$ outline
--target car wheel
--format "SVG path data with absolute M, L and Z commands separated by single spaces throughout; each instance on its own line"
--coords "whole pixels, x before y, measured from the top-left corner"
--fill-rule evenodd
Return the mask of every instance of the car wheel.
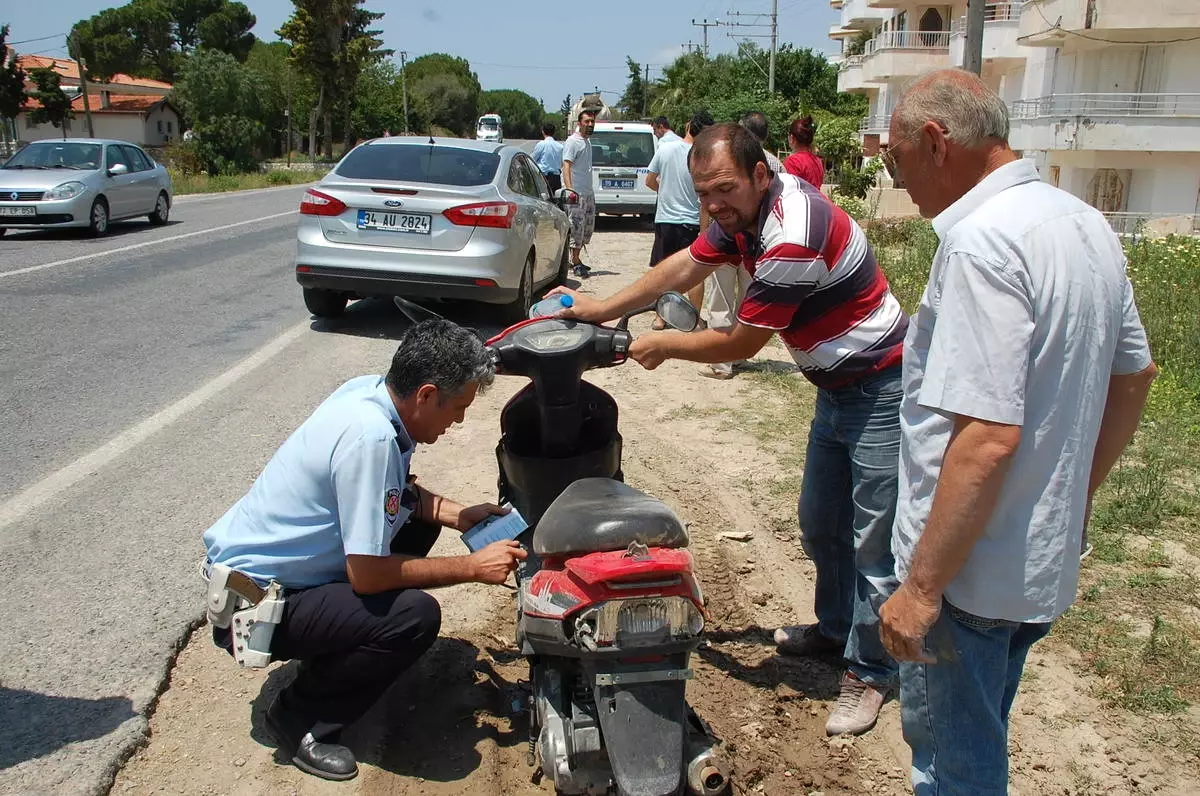
M 106 201 L 102 198 L 97 198 L 94 202 L 90 210 L 88 231 L 94 237 L 100 237 L 106 235 L 109 229 L 109 209 Z
M 160 192 L 157 199 L 154 211 L 148 217 L 151 224 L 161 226 L 167 224 L 169 218 L 170 204 L 169 200 L 165 192 Z
M 314 315 L 320 318 L 331 318 L 341 316 L 346 308 L 347 297 L 343 294 L 329 290 L 317 288 L 303 288 L 303 297 L 306 308 Z
M 533 282 L 534 252 L 531 251 L 528 256 L 519 282 L 517 299 L 505 307 L 506 320 L 512 324 L 528 318 L 529 312 L 534 302 L 533 293 Z

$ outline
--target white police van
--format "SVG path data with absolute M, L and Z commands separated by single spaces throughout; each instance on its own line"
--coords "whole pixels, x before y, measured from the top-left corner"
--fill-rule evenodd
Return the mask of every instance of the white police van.
M 598 213 L 618 215 L 638 215 L 652 219 L 655 212 L 657 194 L 646 185 L 649 164 L 657 149 L 659 143 L 650 124 L 637 122 L 597 121 L 591 140 L 593 158 L 592 175 Z
M 503 143 L 504 139 L 503 135 L 502 118 L 497 114 L 485 114 L 480 116 L 477 123 L 476 139 L 482 141 L 489 141 L 499 143 Z

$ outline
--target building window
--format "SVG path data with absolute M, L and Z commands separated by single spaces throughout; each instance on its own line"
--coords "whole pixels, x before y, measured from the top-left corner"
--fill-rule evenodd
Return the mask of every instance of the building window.
M 173 135 L 173 125 L 172 121 L 168 120 L 166 124 L 167 135 Z
M 164 122 L 160 119 L 157 123 L 157 130 L 160 135 L 164 132 Z
M 30 115 L 26 113 L 25 118 L 25 125 L 26 129 L 35 129 L 37 126 Z

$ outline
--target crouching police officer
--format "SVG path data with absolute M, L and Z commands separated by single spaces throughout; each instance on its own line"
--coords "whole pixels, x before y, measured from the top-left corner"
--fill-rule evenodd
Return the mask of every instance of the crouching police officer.
M 353 752 L 337 743 L 340 730 L 360 718 L 391 684 L 433 644 L 440 629 L 439 602 L 420 589 L 466 582 L 502 584 L 526 553 L 514 542 L 498 542 L 468 556 L 425 558 L 444 526 L 464 530 L 502 509 L 490 503 L 466 507 L 422 489 L 408 473 L 416 443 L 431 444 L 463 416 L 479 390 L 489 385 L 495 373 L 486 349 L 474 333 L 445 320 L 417 323 L 403 335 L 386 377 L 364 376 L 352 379 L 327 398 L 276 452 L 247 494 L 204 534 L 213 639 L 244 665 L 261 666 L 270 661 L 299 659 L 298 676 L 268 708 L 268 726 L 299 768 L 324 779 L 345 780 L 358 774 Z

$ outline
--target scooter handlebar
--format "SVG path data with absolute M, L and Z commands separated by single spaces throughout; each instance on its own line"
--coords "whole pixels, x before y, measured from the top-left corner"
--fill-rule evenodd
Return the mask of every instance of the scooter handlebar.
M 518 323 L 488 341 L 496 371 L 500 375 L 520 375 L 534 377 L 536 372 L 549 370 L 583 372 L 588 370 L 616 365 L 625 361 L 633 338 L 627 330 L 579 321 L 553 318 L 537 318 Z

